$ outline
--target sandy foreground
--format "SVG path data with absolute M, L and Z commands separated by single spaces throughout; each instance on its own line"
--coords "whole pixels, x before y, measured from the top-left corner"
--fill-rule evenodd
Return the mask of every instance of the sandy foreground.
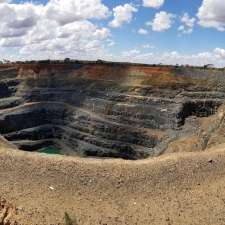
M 126 224 L 131 225 L 160 224 L 176 224 L 181 225 L 204 224 L 225 224 L 225 147 L 221 147 L 213 150 L 197 153 L 170 154 L 162 157 L 139 161 L 84 159 L 61 156 L 52 156 L 34 153 L 28 153 L 3 147 L 0 148 L 0 194 L 1 198 L 0 219 L 4 220 L 3 224 L 10 224 L 33 225 L 47 225 L 66 224 L 64 217 L 66 211 L 76 225 L 93 225 L 97 224 L 108 225 Z

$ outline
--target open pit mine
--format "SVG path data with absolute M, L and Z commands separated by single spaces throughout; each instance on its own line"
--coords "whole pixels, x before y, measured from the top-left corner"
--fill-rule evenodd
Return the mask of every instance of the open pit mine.
M 3 137 L 20 149 L 26 151 L 48 151 L 61 154 L 88 157 L 107 157 L 129 159 L 142 159 L 152 156 L 157 156 L 169 152 L 177 151 L 175 143 L 190 137 L 193 142 L 193 136 L 197 139 L 195 144 L 199 150 L 204 150 L 212 144 L 211 129 L 207 130 L 205 134 L 201 132 L 201 125 L 204 119 L 216 113 L 225 100 L 225 82 L 224 73 L 220 71 L 193 69 L 122 64 L 110 64 L 84 63 L 80 62 L 68 64 L 25 64 L 1 67 L 0 72 L 0 132 Z M 214 128 L 215 122 L 208 126 Z
M 210 186 L 220 184 L 213 174 L 216 170 L 224 181 L 224 157 L 220 150 L 225 142 L 225 72 L 221 69 L 143 65 L 125 63 L 91 62 L 76 61 L 68 63 L 38 62 L 0 65 L 0 147 L 1 151 L 0 194 L 8 201 L 19 208 L 16 213 L 10 213 L 20 225 L 42 224 L 63 224 L 62 219 L 65 212 L 69 211 L 69 216 L 75 212 L 77 220 L 76 224 L 159 224 L 223 224 L 224 210 L 219 203 L 215 206 L 215 197 L 221 189 Z M 220 213 L 212 217 L 213 223 L 207 223 L 212 207 L 220 207 Z M 195 190 L 200 187 L 212 204 L 203 196 L 200 201 L 196 192 L 185 193 L 189 190 Z M 4 213 L 0 217 L 0 224 L 7 224 L 9 213 Z M 187 210 L 186 205 L 189 200 L 195 205 Z M 210 184 L 206 189 L 202 181 L 207 179 Z M 206 193 L 211 190 L 219 190 L 212 196 Z M 36 195 L 31 191 L 27 193 L 28 189 L 35 190 Z M 170 196 L 167 202 L 163 197 Z M 218 163 L 213 170 L 214 161 Z M 91 206 L 90 201 L 96 202 Z M 200 207 L 199 202 L 205 203 Z

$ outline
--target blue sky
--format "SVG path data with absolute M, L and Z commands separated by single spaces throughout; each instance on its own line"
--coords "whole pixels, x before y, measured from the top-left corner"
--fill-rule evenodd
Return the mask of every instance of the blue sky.
M 136 46 L 148 43 L 156 47 L 155 50 L 158 51 L 178 51 L 184 53 L 196 53 L 202 51 L 210 51 L 217 47 L 225 48 L 225 33 L 219 31 L 214 28 L 207 28 L 196 25 L 192 33 L 187 35 L 179 35 L 177 30 L 180 25 L 179 18 L 176 18 L 173 25 L 169 30 L 162 32 L 156 32 L 150 31 L 148 35 L 138 35 L 136 31 L 141 27 L 146 27 L 144 22 L 153 20 L 155 13 L 163 10 L 164 11 L 177 15 L 178 17 L 183 15 L 186 11 L 192 17 L 196 16 L 198 10 L 201 5 L 202 1 L 200 0 L 167 0 L 163 6 L 159 9 L 140 7 L 137 13 L 135 14 L 134 19 L 131 23 L 125 24 L 122 28 L 112 30 L 113 35 L 118 44 L 118 48 L 131 48 L 136 45 Z M 104 3 L 111 8 L 115 7 L 118 4 L 124 4 L 128 1 L 125 0 L 121 1 L 113 1 L 105 0 Z M 139 1 L 133 1 L 133 4 L 141 2 Z
M 109 60 L 124 61 L 132 61 L 149 63 L 188 64 L 196 64 L 201 65 L 205 63 L 212 63 L 218 66 L 225 66 L 225 0 L 134 0 L 130 1 L 126 0 L 56 0 L 16 1 L 0 0 L 0 13 L 3 17 L 0 22 L 0 52 L 2 57 L 13 60 L 21 59 L 60 58 L 66 57 L 86 59 L 94 59 L 101 58 Z

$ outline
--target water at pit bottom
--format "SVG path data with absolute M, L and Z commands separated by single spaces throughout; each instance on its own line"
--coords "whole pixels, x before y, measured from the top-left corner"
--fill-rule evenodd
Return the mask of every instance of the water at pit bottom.
M 50 146 L 42 148 L 37 152 L 41 153 L 52 154 L 61 154 L 59 149 L 53 146 Z

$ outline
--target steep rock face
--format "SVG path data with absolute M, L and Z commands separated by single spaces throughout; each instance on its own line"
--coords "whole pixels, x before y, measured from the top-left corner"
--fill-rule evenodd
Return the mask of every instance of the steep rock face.
M 215 71 L 192 69 L 176 69 L 168 67 L 158 67 L 124 64 L 106 64 L 84 63 L 80 62 L 72 64 L 22 64 L 0 68 L 0 133 L 8 140 L 23 150 L 32 151 L 37 151 L 43 147 L 54 146 L 59 149 L 61 154 L 104 157 L 117 157 L 127 159 L 139 159 L 161 154 L 165 151 L 173 151 L 173 143 L 187 136 L 196 135 L 200 130 L 202 118 L 214 115 L 225 100 L 225 74 L 220 71 Z

